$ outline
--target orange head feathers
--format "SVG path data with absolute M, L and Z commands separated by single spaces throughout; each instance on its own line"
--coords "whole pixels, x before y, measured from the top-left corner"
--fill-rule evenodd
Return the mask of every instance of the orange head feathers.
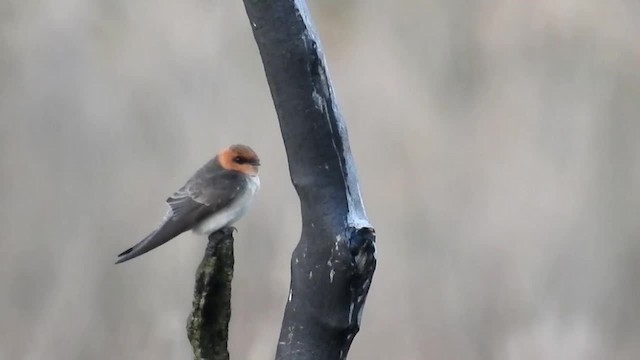
M 237 144 L 221 150 L 217 155 L 218 160 L 222 168 L 242 173 L 249 176 L 256 176 L 258 172 L 258 168 L 260 165 L 260 160 L 256 153 L 249 146 Z
M 135 245 L 118 255 L 117 263 L 127 261 L 154 249 L 188 230 L 208 236 L 214 232 L 231 225 L 242 217 L 250 205 L 255 194 L 260 187 L 260 180 L 257 175 L 260 161 L 255 152 L 249 147 L 245 145 L 234 145 L 222 150 L 212 159 L 199 169 L 195 173 L 179 190 L 165 200 L 169 208 L 160 226 Z

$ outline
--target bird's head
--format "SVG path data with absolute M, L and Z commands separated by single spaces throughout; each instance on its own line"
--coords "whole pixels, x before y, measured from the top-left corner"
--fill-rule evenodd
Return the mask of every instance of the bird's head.
M 260 165 L 260 160 L 256 153 L 248 146 L 240 144 L 237 144 L 221 150 L 218 154 L 218 158 L 221 166 L 225 169 L 240 172 L 249 176 L 256 176 L 258 173 L 258 169 Z

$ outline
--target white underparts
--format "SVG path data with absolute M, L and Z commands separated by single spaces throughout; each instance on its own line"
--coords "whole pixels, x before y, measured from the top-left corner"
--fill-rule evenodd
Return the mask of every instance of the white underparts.
M 211 215 L 196 225 L 193 229 L 194 232 L 200 235 L 208 235 L 224 227 L 229 226 L 236 222 L 245 214 L 251 203 L 255 194 L 260 187 L 260 181 L 258 176 L 249 176 L 247 180 L 247 186 L 244 192 L 228 206 Z

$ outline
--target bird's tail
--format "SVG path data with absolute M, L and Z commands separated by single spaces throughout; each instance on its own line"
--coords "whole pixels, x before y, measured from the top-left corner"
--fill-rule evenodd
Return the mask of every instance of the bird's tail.
M 167 242 L 184 231 L 184 230 L 174 228 L 170 221 L 165 223 L 142 240 L 139 243 L 119 254 L 116 263 L 117 264 L 124 262 L 139 256 Z

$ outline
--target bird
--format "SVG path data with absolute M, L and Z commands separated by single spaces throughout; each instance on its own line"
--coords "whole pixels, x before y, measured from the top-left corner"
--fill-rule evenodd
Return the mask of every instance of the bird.
M 236 144 L 220 150 L 217 155 L 196 171 L 190 179 L 172 195 L 165 200 L 169 208 L 158 227 L 138 243 L 118 255 L 117 264 L 130 260 L 148 252 L 189 230 L 199 235 L 208 235 L 225 227 L 230 226 L 242 217 L 250 206 L 256 193 L 260 187 L 258 172 L 260 165 L 260 159 L 253 149 L 247 145 Z

